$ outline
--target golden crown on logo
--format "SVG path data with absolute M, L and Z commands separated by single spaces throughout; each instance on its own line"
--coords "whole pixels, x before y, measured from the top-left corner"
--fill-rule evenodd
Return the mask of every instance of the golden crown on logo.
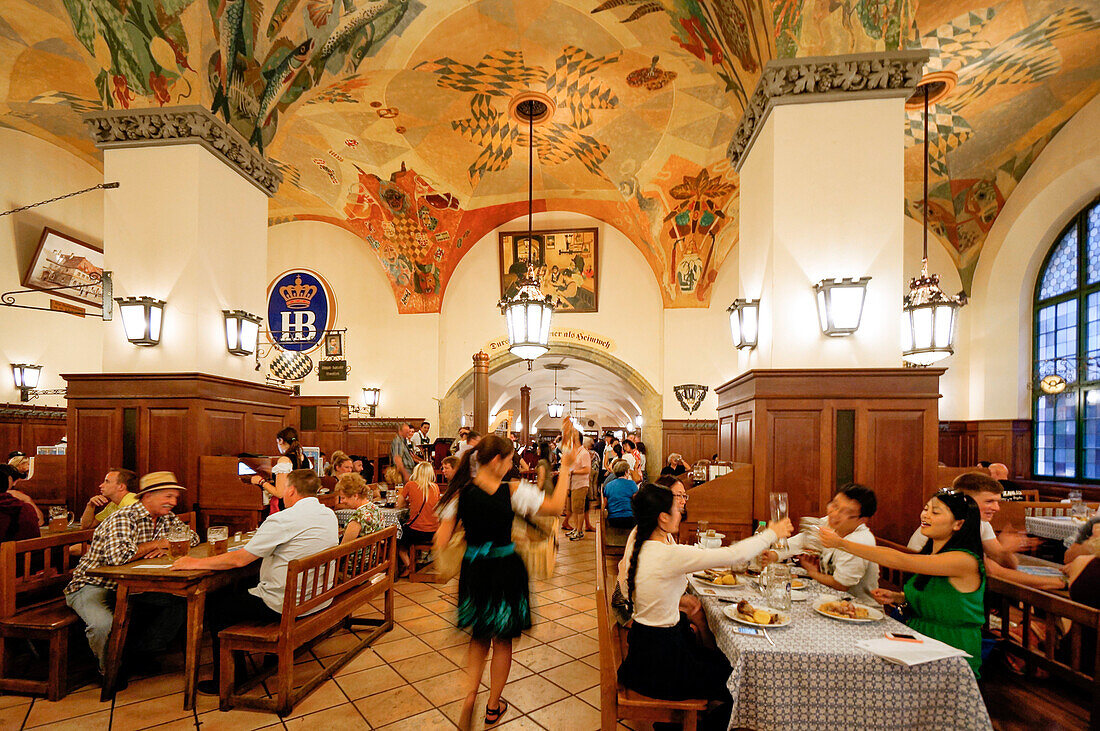
M 312 298 L 317 294 L 317 287 L 312 285 L 303 285 L 300 276 L 296 276 L 295 281 L 293 286 L 284 286 L 279 288 L 279 293 L 284 299 L 287 307 L 293 309 L 299 309 L 308 308 Z

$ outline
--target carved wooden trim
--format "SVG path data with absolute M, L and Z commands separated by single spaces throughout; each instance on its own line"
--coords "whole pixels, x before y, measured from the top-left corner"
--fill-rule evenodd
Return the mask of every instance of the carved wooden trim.
M 282 182 L 282 175 L 270 160 L 257 151 L 234 129 L 203 107 L 194 105 L 160 108 L 99 110 L 83 114 L 83 120 L 89 129 L 97 148 L 103 149 L 182 144 L 199 144 L 231 167 L 271 198 Z
M 902 51 L 772 60 L 767 63 L 750 99 L 727 151 L 727 155 L 738 172 L 773 107 L 784 104 L 810 103 L 910 96 L 921 77 L 923 66 L 930 56 L 925 50 Z

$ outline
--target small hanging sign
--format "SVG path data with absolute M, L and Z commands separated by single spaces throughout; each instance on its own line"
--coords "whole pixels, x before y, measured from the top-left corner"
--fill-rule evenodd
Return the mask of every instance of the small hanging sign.
M 348 369 L 346 360 L 339 360 L 334 359 L 319 361 L 317 365 L 318 381 L 346 381 Z

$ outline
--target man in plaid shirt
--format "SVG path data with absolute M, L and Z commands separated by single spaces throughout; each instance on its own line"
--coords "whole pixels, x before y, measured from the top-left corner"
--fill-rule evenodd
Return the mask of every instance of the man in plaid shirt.
M 168 555 L 168 533 L 175 527 L 188 528 L 172 511 L 184 490 L 171 472 L 155 472 L 141 477 L 138 502 L 117 511 L 96 528 L 88 549 L 74 570 L 72 580 L 64 591 L 67 604 L 85 621 L 88 642 L 99 663 L 100 673 L 104 671 L 106 646 L 113 622 L 116 582 L 89 574 L 90 570 L 103 566 L 117 566 L 142 558 L 151 558 Z M 143 593 L 132 596 L 130 600 L 150 608 L 154 617 L 140 641 L 133 646 L 141 648 L 142 660 L 148 665 L 156 665 L 156 657 L 162 654 L 180 629 L 185 619 L 186 604 L 178 597 L 154 593 Z M 191 545 L 197 545 L 198 537 L 191 531 Z

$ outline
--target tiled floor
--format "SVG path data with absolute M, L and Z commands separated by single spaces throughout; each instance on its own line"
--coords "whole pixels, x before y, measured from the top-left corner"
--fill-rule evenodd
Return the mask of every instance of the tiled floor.
M 444 585 L 402 582 L 397 584 L 396 627 L 363 652 L 297 706 L 286 720 L 265 712 L 217 710 L 217 698 L 199 695 L 196 711 L 182 711 L 182 678 L 179 671 L 134 681 L 110 703 L 100 703 L 97 685 L 78 689 L 59 702 L 15 696 L 0 696 L 0 729 L 63 729 L 129 731 L 146 728 L 219 730 L 266 728 L 308 729 L 312 731 L 379 728 L 422 731 L 454 728 L 463 695 L 463 665 L 468 637 L 454 628 L 457 580 Z M 599 665 L 594 596 L 595 544 L 590 532 L 583 541 L 571 542 L 563 537 L 555 574 L 550 580 L 531 582 L 534 627 L 514 643 L 514 661 L 504 696 L 512 706 L 497 727 L 509 731 L 544 728 L 587 731 L 600 727 Z M 303 670 L 316 663 L 323 664 L 352 639 L 345 632 L 328 638 L 299 660 Z M 475 718 L 484 716 L 484 690 Z

